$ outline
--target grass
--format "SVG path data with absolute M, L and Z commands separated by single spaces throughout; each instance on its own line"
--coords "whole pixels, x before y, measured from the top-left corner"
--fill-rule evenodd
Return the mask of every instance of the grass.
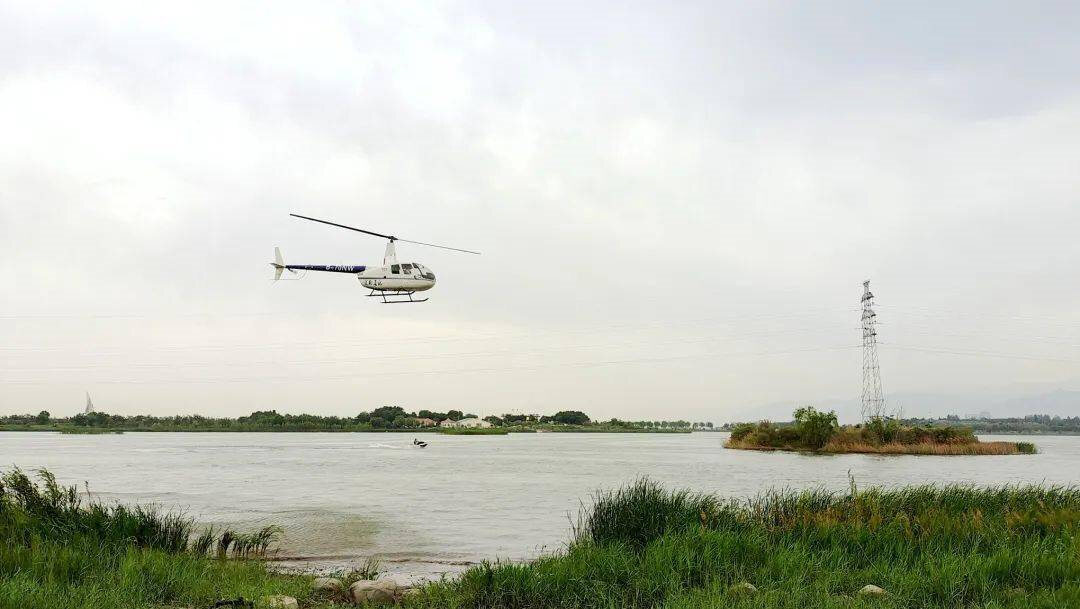
M 505 428 L 496 427 L 486 428 L 468 428 L 442 427 L 438 429 L 438 433 L 446 435 L 506 435 L 511 432 Z
M 489 563 L 469 570 L 458 579 L 428 585 L 406 605 L 418 608 L 686 608 L 924 608 L 969 607 L 1003 608 L 1080 606 L 1080 489 L 1019 486 L 983 489 L 963 486 L 922 486 L 893 491 L 852 489 L 848 493 L 775 491 L 741 502 L 686 492 L 668 492 L 645 479 L 627 488 L 597 495 L 591 507 L 582 511 L 572 541 L 560 552 L 528 564 Z M 883 598 L 860 597 L 856 592 L 866 584 L 877 584 L 889 593 Z M 760 591 L 748 594 L 736 586 L 746 581 Z
M 1080 607 L 1080 489 L 1029 485 L 986 488 L 953 485 L 859 490 L 852 481 L 849 491 L 771 491 L 743 501 L 686 491 L 669 491 L 646 479 L 625 488 L 597 493 L 580 512 L 570 541 L 562 550 L 528 563 L 484 563 L 457 577 L 429 584 L 401 600 L 405 609 L 644 609 L 795 608 L 862 609 L 957 608 L 1002 609 Z M 125 507 L 84 501 L 75 488 L 59 486 L 49 472 L 41 472 L 38 483 L 16 469 L 2 477 L 0 501 L 0 609 L 138 609 L 211 606 L 219 599 L 259 599 L 275 594 L 294 596 L 305 609 L 332 609 L 343 598 L 316 598 L 310 576 L 274 574 L 258 558 L 274 540 L 273 529 L 241 536 L 231 532 L 198 531 L 184 516 L 146 507 Z M 378 574 L 378 563 L 370 562 L 358 571 L 338 575 L 346 584 Z M 869 598 L 856 594 L 867 583 L 885 588 L 885 597 Z M 739 588 L 742 583 L 752 583 L 757 593 Z
M 846 442 L 830 441 L 820 452 L 834 454 L 847 454 L 851 453 L 874 454 L 941 455 L 1000 455 L 1033 454 L 1035 450 L 1034 445 L 1029 443 L 999 442 L 983 442 L 956 444 L 923 443 L 905 444 L 896 442 L 879 444 L 864 442 Z M 808 450 L 804 447 L 794 446 L 764 446 L 750 442 L 729 440 L 724 446 L 731 449 L 771 451 L 776 450 L 785 451 Z M 1020 444 L 1026 444 L 1025 449 L 1021 449 Z
M 285 594 L 302 598 L 311 594 L 311 578 L 284 576 L 270 572 L 259 559 L 273 542 L 279 530 L 271 527 L 244 534 L 226 530 L 218 534 L 209 529 L 198 534 L 193 522 L 178 512 L 164 512 L 153 506 L 123 506 L 84 500 L 75 487 L 61 487 L 50 472 L 41 471 L 36 482 L 17 468 L 3 475 L 0 485 L 0 609 L 51 609 L 68 608 L 121 609 L 170 606 L 209 606 L 223 597 L 254 599 L 273 594 Z

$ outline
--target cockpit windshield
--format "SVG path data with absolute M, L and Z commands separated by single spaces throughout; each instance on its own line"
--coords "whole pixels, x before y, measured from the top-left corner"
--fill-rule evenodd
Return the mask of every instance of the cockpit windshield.
M 429 270 L 429 269 L 418 263 L 412 263 L 420 273 L 423 278 L 434 281 L 435 277 L 434 273 Z

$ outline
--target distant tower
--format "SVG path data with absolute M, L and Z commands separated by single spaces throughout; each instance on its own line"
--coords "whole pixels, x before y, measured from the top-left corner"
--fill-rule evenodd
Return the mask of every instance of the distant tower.
M 862 403 L 861 408 L 863 421 L 885 417 L 885 405 L 877 349 L 876 314 L 873 308 L 873 295 L 869 288 L 870 280 L 863 282 L 864 290 L 862 297 L 862 318 L 863 378 Z
M 86 394 L 86 405 L 84 411 L 85 414 L 87 414 L 95 412 L 93 404 L 90 396 L 88 392 Z

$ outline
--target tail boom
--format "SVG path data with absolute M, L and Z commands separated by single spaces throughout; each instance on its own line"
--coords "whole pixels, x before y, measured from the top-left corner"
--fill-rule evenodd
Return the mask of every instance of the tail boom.
M 285 263 L 280 248 L 274 247 L 274 262 L 270 263 L 275 272 L 274 276 L 274 280 L 279 280 L 284 270 L 294 274 L 298 271 L 313 271 L 357 274 L 366 270 L 367 266 L 363 265 L 290 265 Z

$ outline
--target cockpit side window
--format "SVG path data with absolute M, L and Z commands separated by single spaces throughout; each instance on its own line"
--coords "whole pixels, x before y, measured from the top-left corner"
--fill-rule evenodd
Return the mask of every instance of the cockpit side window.
M 411 272 L 413 268 L 413 264 L 411 263 L 405 263 L 401 265 L 402 269 L 402 271 L 406 273 L 410 273 Z
M 391 265 L 391 273 L 394 274 L 400 274 L 400 266 L 402 265 L 393 264 L 395 265 Z

